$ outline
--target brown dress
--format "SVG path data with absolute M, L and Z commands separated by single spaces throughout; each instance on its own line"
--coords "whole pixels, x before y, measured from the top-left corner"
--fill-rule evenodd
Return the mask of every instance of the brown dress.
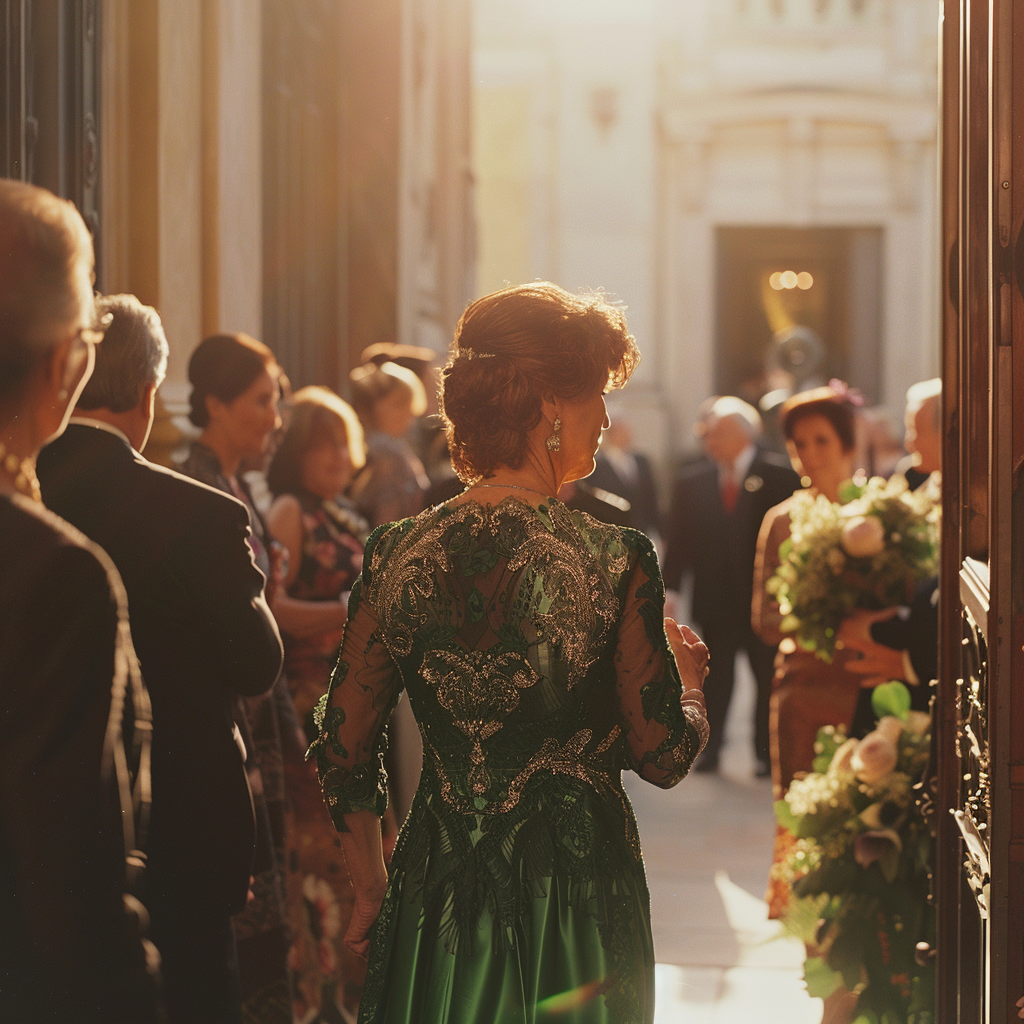
M 819 728 L 830 725 L 842 725 L 848 729 L 853 721 L 862 678 L 844 668 L 851 655 L 841 651 L 836 652 L 833 663 L 826 663 L 813 654 L 802 650 L 779 630 L 782 617 L 778 604 L 765 590 L 765 583 L 780 565 L 779 547 L 790 535 L 791 497 L 768 511 L 760 529 L 754 566 L 752 621 L 754 630 L 765 643 L 778 645 L 770 706 L 770 750 L 774 799 L 782 799 L 796 774 L 811 772 L 815 755 L 814 746 Z M 788 901 L 789 890 L 776 869 L 784 858 L 791 843 L 789 832 L 778 829 L 767 896 L 770 918 L 780 917 Z

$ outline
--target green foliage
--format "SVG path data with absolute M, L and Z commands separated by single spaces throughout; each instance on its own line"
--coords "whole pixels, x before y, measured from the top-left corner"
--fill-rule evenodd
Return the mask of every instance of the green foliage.
M 821 957 L 810 957 L 805 961 L 804 970 L 804 977 L 808 993 L 813 998 L 828 999 L 844 980 L 842 974 L 833 970 Z
M 931 845 L 927 826 L 915 801 L 913 786 L 921 778 L 928 757 L 929 737 L 922 720 L 908 715 L 895 730 L 892 719 L 872 737 L 872 744 L 889 743 L 897 764 L 889 774 L 866 783 L 854 773 L 866 767 L 850 746 L 837 758 L 846 738 L 842 729 L 820 730 L 816 744 L 819 770 L 793 781 L 784 800 L 776 803 L 776 819 L 796 840 L 781 867 L 781 877 L 791 885 L 792 896 L 783 919 L 784 930 L 807 943 L 811 954 L 804 969 L 809 993 L 826 998 L 839 982 L 858 995 L 856 1020 L 884 1024 L 933 1024 L 934 968 L 918 966 L 915 955 L 918 941 L 934 942 L 934 913 L 928 902 Z M 899 710 L 903 697 L 893 688 L 887 698 L 886 711 Z
M 878 686 L 874 688 L 871 699 L 872 709 L 876 717 L 892 716 L 906 721 L 911 705 L 911 695 L 909 689 L 903 682 L 893 681 Z

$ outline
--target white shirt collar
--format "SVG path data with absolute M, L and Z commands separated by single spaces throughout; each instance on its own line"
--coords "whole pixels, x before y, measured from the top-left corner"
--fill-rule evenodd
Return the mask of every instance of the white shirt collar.
M 720 481 L 724 481 L 729 475 L 738 484 L 743 482 L 756 455 L 756 447 L 749 443 L 737 457 L 734 462 L 730 473 L 729 469 L 720 463 L 718 467 Z
M 105 431 L 121 439 L 134 451 L 134 448 L 126 434 L 119 429 L 108 423 L 85 416 L 72 416 L 69 421 L 70 424 L 86 426 Z

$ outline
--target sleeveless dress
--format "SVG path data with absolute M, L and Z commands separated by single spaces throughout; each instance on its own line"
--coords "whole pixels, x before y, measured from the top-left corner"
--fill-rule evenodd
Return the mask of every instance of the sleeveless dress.
M 290 809 L 290 840 L 287 879 L 291 942 L 288 960 L 294 994 L 294 1020 L 303 1022 L 353 1020 L 360 1000 L 366 962 L 345 947 L 342 940 L 349 921 L 354 897 L 345 860 L 318 786 L 305 765 L 285 762 Z M 303 546 L 299 570 L 288 591 L 290 597 L 307 601 L 336 601 L 342 593 L 351 589 L 361 569 L 367 528 L 364 520 L 344 506 L 303 495 L 299 499 L 302 506 Z M 300 639 L 284 634 L 285 672 L 298 719 L 314 739 L 313 710 L 318 700 L 325 695 L 343 633 L 340 629 Z
M 438 508 L 376 530 L 368 542 L 361 579 L 353 589 L 348 626 L 329 694 L 317 707 L 321 736 L 314 745 L 326 800 L 337 827 L 344 831 L 344 814 L 360 810 L 384 811 L 387 799 L 382 764 L 387 720 L 404 688 L 423 736 L 424 758 L 420 783 L 393 855 L 386 896 L 371 935 L 368 973 L 359 1020 L 364 1023 L 533 1024 L 548 1020 L 587 1024 L 649 1024 L 653 1019 L 654 956 L 648 894 L 635 818 L 620 777 L 627 767 L 665 789 L 683 778 L 708 736 L 702 697 L 684 693 L 662 624 L 664 592 L 654 548 L 644 534 L 603 524 L 554 500 L 538 509 L 512 497 L 493 506 L 471 502 Z

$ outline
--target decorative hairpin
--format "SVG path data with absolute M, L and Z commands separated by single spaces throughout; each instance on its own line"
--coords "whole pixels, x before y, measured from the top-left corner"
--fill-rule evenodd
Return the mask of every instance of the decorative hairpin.
M 864 397 L 859 390 L 852 388 L 845 382 L 836 378 L 832 378 L 829 382 L 828 386 L 839 399 L 844 400 L 856 407 L 862 407 L 865 403 Z
M 485 353 L 477 352 L 471 348 L 465 347 L 461 347 L 456 358 L 465 358 L 466 360 L 491 358 L 495 357 L 498 353 Z

